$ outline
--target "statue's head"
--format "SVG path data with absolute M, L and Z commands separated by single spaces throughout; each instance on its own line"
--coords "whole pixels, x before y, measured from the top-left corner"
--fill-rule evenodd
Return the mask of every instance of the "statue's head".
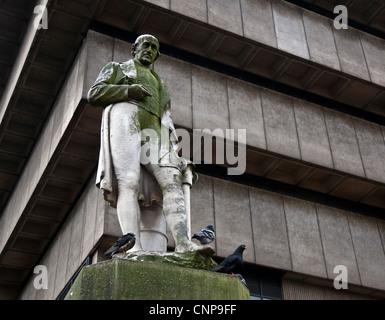
M 131 51 L 134 58 L 144 65 L 147 66 L 151 65 L 159 56 L 159 41 L 153 35 L 145 34 L 138 37 L 133 45 Z

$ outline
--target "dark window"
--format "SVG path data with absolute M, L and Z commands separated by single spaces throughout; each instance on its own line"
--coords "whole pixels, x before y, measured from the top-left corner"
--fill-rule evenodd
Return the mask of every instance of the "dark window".
M 282 283 L 281 279 L 285 272 L 279 270 L 258 266 L 248 263 L 244 263 L 243 267 L 239 273 L 242 275 L 246 282 L 248 288 L 250 292 L 250 300 L 283 300 Z M 218 263 L 222 261 L 223 259 L 214 256 L 213 260 Z
M 250 292 L 250 300 L 283 300 L 282 285 L 281 279 L 285 272 L 278 270 L 267 268 L 245 263 L 242 269 L 242 275 L 246 282 Z

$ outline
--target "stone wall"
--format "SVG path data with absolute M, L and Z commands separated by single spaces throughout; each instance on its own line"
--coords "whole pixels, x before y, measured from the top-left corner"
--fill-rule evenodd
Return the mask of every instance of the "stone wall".
M 351 27 L 347 30 L 338 30 L 333 27 L 333 20 L 324 17 L 281 0 L 201 0 L 192 2 L 187 0 L 156 1 L 146 0 L 146 1 L 207 24 L 211 26 L 265 45 L 338 71 L 384 86 L 385 82 L 385 68 L 382 62 L 381 53 L 385 48 L 385 44 L 383 40 L 375 37 Z
M 379 182 L 385 182 L 385 143 L 384 139 L 385 127 L 376 124 L 280 93 L 270 90 L 203 68 L 163 55 L 155 65 L 155 69 L 169 86 L 172 99 L 172 106 L 174 122 L 179 126 L 196 129 L 247 129 L 247 146 L 283 155 L 326 168 L 339 171 Z

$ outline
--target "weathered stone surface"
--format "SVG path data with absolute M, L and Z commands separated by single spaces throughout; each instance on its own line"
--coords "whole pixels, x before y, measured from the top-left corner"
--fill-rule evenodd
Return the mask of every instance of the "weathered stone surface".
M 381 131 L 381 127 L 376 124 L 365 121 L 354 119 L 354 125 L 357 137 L 357 139 L 364 168 L 366 177 L 371 180 L 378 181 L 383 183 L 385 182 L 385 178 L 384 174 L 385 170 L 385 145 L 383 136 Z
M 169 9 L 169 0 L 144 0 L 150 3 L 152 3 L 156 5 L 164 8 Z
M 191 93 L 191 65 L 177 59 L 170 57 L 161 55 L 154 66 L 154 69 L 167 85 L 170 93 L 172 104 L 171 103 L 172 117 L 174 124 L 180 126 L 188 128 L 192 128 L 192 122 Z
M 323 110 L 316 105 L 305 102 L 298 99 L 293 99 L 294 111 L 302 160 L 324 166 L 329 168 L 333 168 L 333 162 L 326 127 L 323 112 Z
M 103 67 L 106 63 L 112 59 L 114 42 L 113 38 L 100 34 L 101 33 L 91 32 L 87 38 L 88 43 L 87 50 L 88 67 L 86 71 L 85 81 L 83 87 L 83 98 L 87 98 L 87 93 Z
M 337 50 L 342 71 L 353 75 L 366 80 L 370 80 L 368 71 L 363 51 L 361 45 L 358 31 L 352 28 L 337 30 L 333 27 L 333 31 L 335 39 L 335 43 L 337 47 Z
M 371 35 L 364 32 L 359 32 L 361 43 L 363 49 L 366 62 L 368 67 L 371 80 L 373 82 L 383 86 L 385 85 L 385 64 L 383 63 L 384 59 L 385 46 L 385 42 L 381 39 Z
M 200 231 L 204 227 L 210 224 L 215 225 L 214 209 L 213 198 L 213 184 L 212 179 L 206 176 L 200 174 L 198 180 L 194 186 L 191 190 L 191 235 Z M 215 249 L 216 240 L 209 245 Z
M 67 295 L 66 300 L 249 300 L 249 291 L 241 282 L 237 277 L 225 274 L 216 273 L 208 271 L 157 263 L 133 261 L 118 259 L 113 259 L 83 268 L 77 279 Z
M 383 266 L 385 265 L 385 257 L 380 233 L 377 222 L 375 219 L 352 213 L 347 214 L 349 225 L 351 231 L 353 244 L 362 286 L 384 290 L 385 288 L 385 284 L 383 280 L 379 280 L 385 278 L 385 270 Z
M 289 241 L 293 270 L 295 272 L 313 275 L 318 277 L 327 278 L 323 251 L 319 229 L 315 207 L 313 203 L 289 197 L 284 197 L 284 205 Z
M 241 244 L 245 244 L 247 248 L 243 253 L 243 259 L 247 262 L 255 263 L 255 257 L 253 247 L 253 240 L 248 190 L 245 186 L 217 179 L 213 179 L 215 218 L 217 249 L 217 255 L 225 257 L 233 253 L 236 248 Z
M 272 1 L 273 14 L 274 18 L 277 41 L 279 49 L 300 57 L 307 59 L 309 59 L 309 55 L 306 38 L 301 12 L 296 6 L 283 1 Z
M 256 263 L 260 264 L 288 270 L 292 270 L 290 251 L 282 196 L 270 192 L 254 189 L 250 189 L 250 203 L 252 219 L 252 224 Z
M 304 10 L 302 13 L 304 22 L 305 31 L 309 49 L 310 59 L 315 62 L 322 64 L 337 70 L 340 70 L 340 66 L 337 51 L 334 42 L 332 27 L 332 21 L 329 19 L 319 15 Z
M 220 28 L 239 35 L 243 35 L 242 24 L 242 18 L 240 5 L 239 1 L 227 0 L 207 0 L 208 16 L 208 23 Z
M 192 71 L 192 93 L 193 115 L 193 129 L 211 129 L 209 130 L 222 129 L 224 131 L 230 126 L 229 121 L 229 117 L 227 97 L 227 87 L 226 78 L 217 73 L 211 72 L 203 68 L 193 66 Z
M 355 131 L 352 119 L 350 116 L 330 110 L 325 109 L 324 112 L 332 154 L 335 169 L 348 173 L 350 173 L 359 176 L 365 176 Z
M 243 21 L 244 33 L 245 37 L 247 37 L 251 39 L 273 47 L 277 47 L 277 42 L 275 32 L 274 23 L 271 5 L 269 1 L 261 0 L 241 0 L 242 15 Z M 258 21 L 258 23 L 254 22 Z
M 300 152 L 293 107 L 292 100 L 287 98 L 285 95 L 279 94 L 269 90 L 262 90 L 262 108 L 264 116 L 264 120 L 267 146 L 267 150 L 296 158 L 300 158 Z
M 337 276 L 333 269 L 338 265 L 343 265 L 347 267 L 348 273 L 348 280 L 349 284 L 356 284 L 361 285 L 355 254 L 346 212 L 336 209 L 321 205 L 316 205 L 316 209 L 317 213 L 320 232 L 325 259 L 327 275 L 329 279 L 333 279 Z
M 199 269 L 210 270 L 217 264 L 210 258 L 215 252 L 211 247 L 207 246 L 203 250 L 185 253 L 171 252 L 141 251 L 128 252 L 124 254 L 120 254 L 114 255 L 114 259 L 120 259 L 134 261 L 151 262 L 156 263 L 169 264 L 183 267 Z
M 112 60 L 114 61 L 123 62 L 128 60 L 131 56 L 131 50 L 132 44 L 128 42 L 118 39 L 114 38 L 113 49 L 113 55 Z
M 264 131 L 263 115 L 262 111 L 260 91 L 258 87 L 248 84 L 248 83 L 233 79 L 229 79 L 228 84 L 228 93 L 230 121 L 230 128 L 237 130 L 242 129 L 246 129 L 247 135 L 247 144 L 264 149 L 266 148 L 266 143 Z
M 171 0 L 171 10 L 172 10 L 181 14 L 186 15 L 200 21 L 207 22 L 207 9 L 206 0 L 197 0 L 193 1 L 185 0 Z

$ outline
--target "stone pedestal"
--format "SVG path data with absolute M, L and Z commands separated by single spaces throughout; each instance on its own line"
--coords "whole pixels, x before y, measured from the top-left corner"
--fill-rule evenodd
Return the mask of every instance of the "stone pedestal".
M 88 266 L 83 268 L 67 295 L 66 300 L 249 300 L 249 291 L 237 277 L 231 275 L 216 273 L 207 270 L 182 267 L 168 263 L 162 263 L 143 261 L 133 261 L 117 257 L 113 259 Z

